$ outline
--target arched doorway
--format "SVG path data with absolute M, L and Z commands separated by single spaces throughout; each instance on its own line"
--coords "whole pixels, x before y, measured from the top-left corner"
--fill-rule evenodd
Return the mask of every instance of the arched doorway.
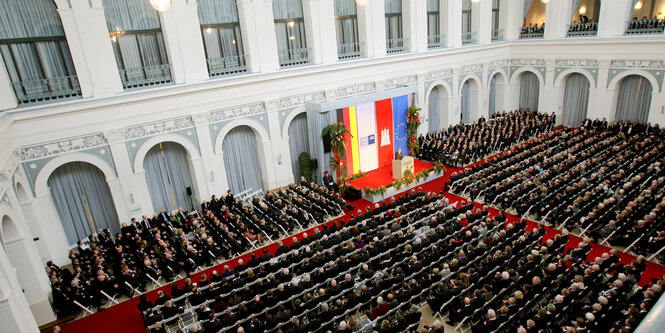
M 462 84 L 461 95 L 460 109 L 461 107 L 460 121 L 464 124 L 469 124 L 472 120 L 478 118 L 478 100 L 479 86 L 478 82 L 474 79 L 469 79 Z
M 289 147 L 290 151 L 293 176 L 296 183 L 300 184 L 300 178 L 301 176 L 299 159 L 300 155 L 304 152 L 311 154 L 309 147 L 309 139 L 307 121 L 307 113 L 303 112 L 294 118 L 289 125 L 288 131 L 289 139 Z
M 643 76 L 639 75 L 629 75 L 622 79 L 620 83 L 617 105 L 615 112 L 614 120 L 618 121 L 621 120 L 630 121 L 647 122 L 651 104 L 652 86 L 649 80 Z
M 157 211 L 164 209 L 168 211 L 176 209 L 180 207 L 193 209 L 192 199 L 188 192 L 187 188 L 193 189 L 193 182 L 190 170 L 190 159 L 186 149 L 180 144 L 173 142 L 161 142 L 150 149 L 146 155 L 143 164 L 146 180 L 154 210 Z
M 85 238 L 101 229 L 109 228 L 111 232 L 116 233 L 120 230 L 117 213 L 110 190 L 103 172 L 94 165 L 84 162 L 70 162 L 59 167 L 50 175 L 47 183 L 55 206 L 66 235 L 69 244 L 74 244 L 78 241 Z
M 429 101 L 428 110 L 428 131 L 431 132 L 438 131 L 446 127 L 448 120 L 448 91 L 444 86 L 438 85 L 431 90 L 428 100 Z
M 520 75 L 520 87 L 519 104 L 519 108 L 526 110 L 527 109 L 532 110 L 538 110 L 539 98 L 539 91 L 540 83 L 537 75 L 530 71 L 526 71 Z
M 500 73 L 495 73 L 492 77 L 490 81 L 489 88 L 489 94 L 488 117 L 491 119 L 496 112 L 502 110 L 504 107 L 504 97 L 506 78 Z
M 590 82 L 583 74 L 577 73 L 572 73 L 566 78 L 564 98 L 563 109 L 563 125 L 569 127 L 579 127 L 587 116 Z
M 256 136 L 252 128 L 248 126 L 242 125 L 231 130 L 224 138 L 222 145 L 222 149 L 224 153 L 224 163 L 226 171 L 227 181 L 231 190 L 235 193 L 241 192 L 250 188 L 254 190 L 262 189 L 262 178 L 261 167 L 258 155 Z

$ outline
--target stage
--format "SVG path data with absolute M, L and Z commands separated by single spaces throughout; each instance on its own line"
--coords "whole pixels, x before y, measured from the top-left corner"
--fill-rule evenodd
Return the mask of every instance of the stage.
M 402 185 L 399 190 L 391 187 L 388 187 L 385 195 L 377 194 L 370 196 L 367 195 L 364 190 L 366 188 L 376 188 L 380 186 L 388 186 L 395 180 L 392 176 L 392 165 L 389 165 L 367 172 L 365 176 L 354 180 L 347 181 L 346 185 L 353 189 L 360 190 L 362 194 L 362 198 L 366 200 L 374 203 L 404 191 L 409 190 L 429 181 L 433 180 L 442 176 L 444 172 L 436 173 L 432 170 L 428 178 L 406 185 Z M 414 160 L 414 173 L 417 173 L 427 169 L 433 168 L 433 164 L 420 160 Z

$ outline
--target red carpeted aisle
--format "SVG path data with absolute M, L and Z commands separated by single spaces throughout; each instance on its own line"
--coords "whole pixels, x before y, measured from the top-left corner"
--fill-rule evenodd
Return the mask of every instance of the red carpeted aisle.
M 62 327 L 62 333 L 85 333 L 90 332 L 107 333 L 133 333 L 146 332 L 137 306 L 139 301 L 137 297 L 84 318 L 67 324 Z M 423 191 L 437 193 L 443 189 L 451 174 L 460 170 L 459 168 L 447 168 L 444 176 L 424 184 L 421 187 Z M 647 261 L 647 268 L 639 282 L 640 286 L 650 282 L 652 278 L 662 278 L 665 274 L 665 267 Z M 592 242 L 592 251 L 586 261 L 591 261 L 604 252 L 609 252 L 610 248 Z M 245 262 L 249 261 L 250 253 L 238 257 L 205 271 L 208 275 L 214 268 L 222 272 L 224 265 L 236 266 L 238 258 L 242 258 Z M 257 255 L 261 255 L 265 248 L 269 253 L 274 253 L 278 247 L 277 242 L 254 251 Z M 350 203 L 357 209 L 365 210 L 371 203 L 363 199 Z M 458 208 L 465 199 L 447 192 L 443 194 L 452 202 L 458 201 Z M 623 264 L 628 264 L 636 257 L 623 253 L 619 254 Z M 571 235 L 567 248 L 574 247 L 582 240 L 578 237 Z M 543 239 L 553 238 L 560 231 L 546 227 L 547 232 Z M 156 299 L 157 289 L 147 293 L 148 299 L 152 300 Z M 539 225 L 535 222 L 527 221 L 529 231 Z M 329 225 L 339 220 L 346 222 L 350 219 L 348 214 L 328 224 Z M 498 215 L 499 211 L 489 207 L 490 216 Z M 508 213 L 508 221 L 514 221 L 519 218 Z M 292 245 L 291 237 L 282 241 L 287 245 Z M 170 286 L 165 286 L 160 289 L 170 294 Z M 192 277 L 192 281 L 197 282 L 201 272 Z M 300 241 L 303 237 L 303 232 L 294 236 Z M 483 204 L 473 203 L 478 208 L 482 208 Z M 306 231 L 309 235 L 313 234 L 313 228 Z M 419 171 L 417 163 L 415 171 Z M 179 285 L 182 285 L 183 281 L 179 281 Z M 360 179 L 368 178 L 368 175 Z
M 369 172 L 364 176 L 360 178 L 355 180 L 347 181 L 347 184 L 362 189 L 368 187 L 375 188 L 379 186 L 385 186 L 396 180 L 392 176 L 392 165 L 388 165 L 374 170 Z M 414 169 L 415 173 L 422 171 L 422 170 L 431 168 L 433 165 L 427 162 L 414 159 Z

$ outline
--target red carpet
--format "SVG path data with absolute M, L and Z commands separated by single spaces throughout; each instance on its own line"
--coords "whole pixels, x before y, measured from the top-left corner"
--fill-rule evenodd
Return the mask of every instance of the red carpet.
M 139 312 L 137 308 L 138 296 L 132 299 L 76 321 L 67 324 L 62 327 L 62 333 L 85 333 L 89 332 L 110 333 L 122 332 L 127 333 L 141 333 L 146 332 Z M 426 192 L 437 192 L 441 191 L 453 172 L 459 172 L 460 168 L 447 168 L 444 176 L 424 184 L 420 187 Z M 644 285 L 650 282 L 652 278 L 662 278 L 665 274 L 665 266 L 647 262 L 647 268 L 638 284 Z M 586 261 L 591 261 L 604 252 L 609 252 L 610 248 L 598 244 L 592 243 L 592 250 Z M 247 263 L 250 253 L 237 257 L 213 268 L 206 270 L 208 274 L 214 269 L 223 272 L 223 265 L 235 266 L 240 257 Z M 264 248 L 270 253 L 274 253 L 278 247 L 277 242 L 254 251 L 257 255 L 261 255 Z M 358 209 L 365 211 L 365 207 L 369 206 L 370 202 L 360 199 L 351 203 Z M 457 207 L 461 206 L 461 202 L 467 200 L 447 192 L 443 194 L 452 202 L 458 201 Z M 636 257 L 621 252 L 619 256 L 624 264 L 628 264 Z M 553 237 L 560 232 L 546 226 L 545 240 Z M 567 248 L 575 246 L 582 240 L 578 237 L 571 235 Z M 416 161 L 416 171 L 426 167 L 429 163 Z M 149 300 L 156 300 L 157 289 L 146 294 Z M 538 226 L 535 222 L 527 221 L 528 231 Z M 490 216 L 498 215 L 499 211 L 489 207 Z M 519 218 L 507 213 L 508 221 L 514 221 Z M 346 223 L 349 219 L 348 214 L 338 219 Z M 170 290 L 170 285 L 160 288 L 168 294 Z M 282 241 L 287 245 L 292 244 L 291 237 Z M 192 277 L 192 281 L 197 282 L 201 272 Z M 303 232 L 296 235 L 298 240 L 303 239 Z M 313 234 L 313 228 L 306 231 L 309 235 Z M 482 208 L 482 204 L 474 203 L 475 207 Z M 393 181 L 389 171 L 384 177 L 388 177 Z M 358 180 L 373 178 L 368 175 Z M 366 186 L 380 186 L 378 185 L 363 185 Z M 331 224 L 336 221 L 326 223 Z M 182 286 L 182 281 L 178 282 Z
M 375 188 L 381 186 L 385 186 L 396 180 L 392 176 L 392 165 L 388 165 L 369 172 L 364 176 L 360 178 L 355 180 L 345 182 L 350 185 L 358 188 L 363 189 L 367 187 Z M 430 163 L 418 160 L 414 160 L 414 170 L 416 173 L 422 171 L 422 170 L 431 168 L 433 165 Z

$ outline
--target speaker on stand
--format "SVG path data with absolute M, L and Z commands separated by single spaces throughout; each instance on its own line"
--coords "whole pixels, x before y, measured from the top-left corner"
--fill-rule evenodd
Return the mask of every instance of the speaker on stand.
M 189 198 L 191 209 L 190 211 L 195 211 L 192 198 L 193 192 L 192 188 L 191 187 L 187 187 L 186 190 L 187 194 L 189 197 Z
M 317 183 L 317 172 L 316 172 L 318 168 L 318 159 L 311 159 L 310 162 L 310 169 L 312 170 L 314 177 L 314 183 Z

